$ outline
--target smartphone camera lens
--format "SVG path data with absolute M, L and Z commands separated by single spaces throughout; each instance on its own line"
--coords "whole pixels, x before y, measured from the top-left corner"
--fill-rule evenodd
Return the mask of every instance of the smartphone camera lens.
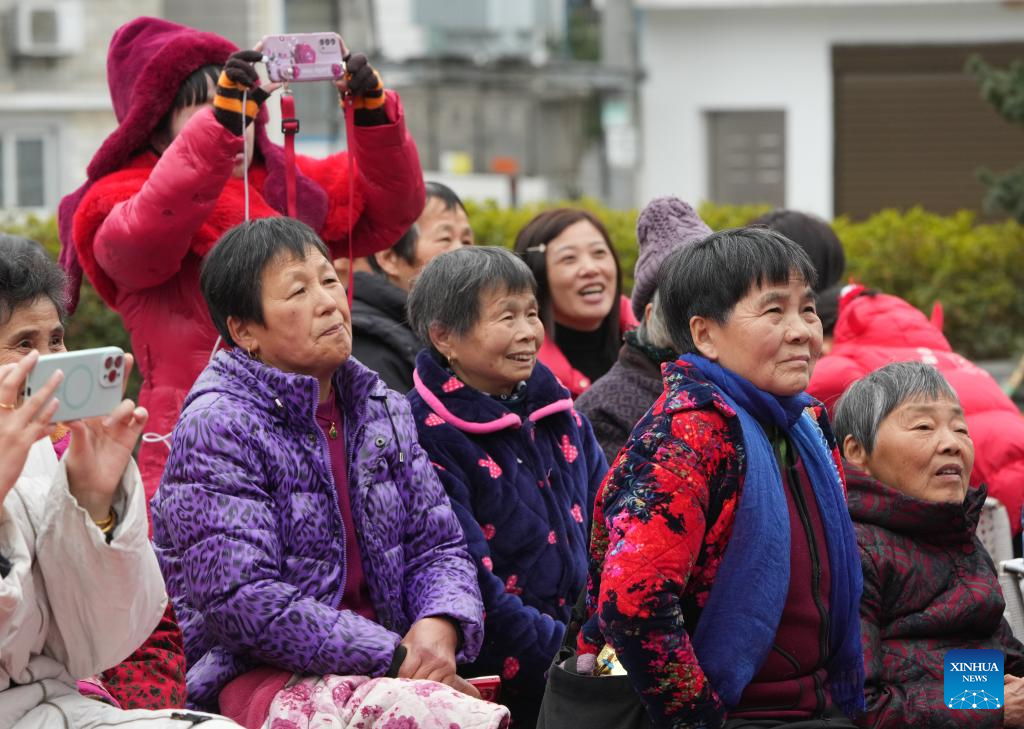
M 120 368 L 122 366 L 123 362 L 123 357 L 121 356 L 117 356 L 114 363 L 116 367 Z
M 113 362 L 113 358 L 109 356 L 108 356 L 105 361 L 105 369 L 110 369 L 112 366 Z
M 117 372 L 116 370 L 112 370 L 107 374 L 107 378 L 110 383 L 114 383 L 116 381 L 117 377 Z

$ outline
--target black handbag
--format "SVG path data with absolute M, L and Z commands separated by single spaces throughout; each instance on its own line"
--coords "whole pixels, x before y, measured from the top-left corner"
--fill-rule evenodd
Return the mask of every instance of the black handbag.
M 577 652 L 575 648 L 576 638 L 585 617 L 585 594 L 580 597 L 575 607 L 561 647 L 550 666 L 536 729 L 651 729 L 652 725 L 628 675 L 595 676 L 588 674 L 581 674 L 576 671 Z

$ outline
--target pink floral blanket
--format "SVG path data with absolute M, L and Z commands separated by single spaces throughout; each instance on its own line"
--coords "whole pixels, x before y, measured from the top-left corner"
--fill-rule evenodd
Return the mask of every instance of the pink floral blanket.
M 445 685 L 433 681 L 329 675 L 324 677 L 307 677 L 277 693 L 273 701 L 264 729 L 506 729 L 509 724 L 509 713 L 507 707 L 471 698 Z

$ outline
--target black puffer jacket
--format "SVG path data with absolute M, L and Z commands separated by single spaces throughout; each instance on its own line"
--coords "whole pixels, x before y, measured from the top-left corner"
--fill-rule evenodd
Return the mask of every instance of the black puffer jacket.
M 383 276 L 365 272 L 355 272 L 352 312 L 353 344 L 352 355 L 368 368 L 377 372 L 389 388 L 401 393 L 406 393 L 413 388 L 412 374 L 415 366 L 415 357 L 422 346 L 406 322 L 405 308 L 407 296 L 405 291 L 392 284 Z

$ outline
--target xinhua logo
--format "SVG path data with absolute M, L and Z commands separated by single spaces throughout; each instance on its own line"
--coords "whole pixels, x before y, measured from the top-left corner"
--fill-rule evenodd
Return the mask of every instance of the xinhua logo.
M 1004 702 L 1004 656 L 1001 651 L 990 649 L 956 649 L 946 652 L 944 659 L 944 702 L 948 709 L 958 710 L 1001 709 Z

